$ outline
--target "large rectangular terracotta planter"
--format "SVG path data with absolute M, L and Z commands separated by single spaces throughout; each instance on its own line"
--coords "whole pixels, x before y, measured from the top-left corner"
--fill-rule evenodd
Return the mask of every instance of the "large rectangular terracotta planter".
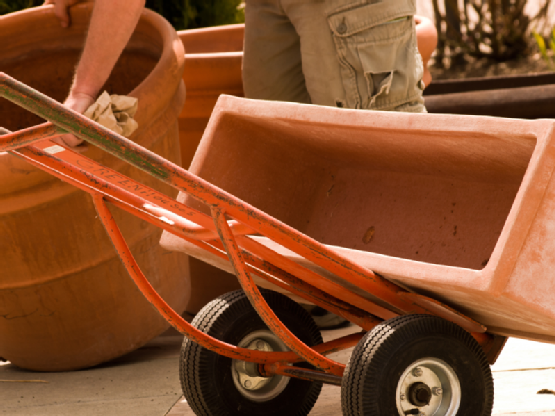
M 555 219 L 555 182 L 552 178 L 555 161 L 555 123 L 551 120 L 528 121 L 474 116 L 369 112 L 286 103 L 257 101 L 224 96 L 218 102 L 191 166 L 190 171 L 304 233 L 390 279 L 445 302 L 484 324 L 494 333 L 555 342 L 555 276 L 552 271 L 555 265 Z M 168 249 L 186 252 L 229 271 L 229 264 L 201 252 L 176 237 L 164 233 L 161 244 Z M 199 204 L 182 194 L 178 198 L 197 208 Z M 274 247 L 302 263 L 307 262 L 279 247 Z M 273 247 L 268 239 L 254 237 Z

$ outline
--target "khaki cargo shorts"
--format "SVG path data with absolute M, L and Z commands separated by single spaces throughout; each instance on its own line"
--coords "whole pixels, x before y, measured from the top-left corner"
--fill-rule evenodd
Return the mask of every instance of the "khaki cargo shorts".
M 245 14 L 246 18 L 243 69 L 244 94 L 249 98 L 296 102 L 359 109 L 425 112 L 422 94 L 423 63 L 417 48 L 414 15 L 416 11 L 415 0 L 246 0 Z

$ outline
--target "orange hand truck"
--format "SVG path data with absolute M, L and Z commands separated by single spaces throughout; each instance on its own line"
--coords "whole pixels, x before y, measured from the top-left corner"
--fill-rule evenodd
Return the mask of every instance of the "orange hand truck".
M 323 383 L 341 386 L 342 409 L 345 416 L 372 415 L 490 415 L 493 402 L 493 383 L 489 363 L 493 362 L 503 346 L 504 338 L 489 334 L 485 327 L 440 302 L 414 293 L 376 274 L 215 186 L 103 127 L 6 75 L 0 73 L 0 95 L 45 119 L 47 123 L 16 132 L 0 131 L 0 150 L 16 154 L 35 166 L 91 195 L 98 214 L 127 271 L 146 298 L 166 320 L 185 336 L 180 369 L 185 397 L 197 415 L 307 415 L 319 395 Z M 153 289 L 137 265 L 107 206 L 108 202 L 231 263 L 243 290 L 225 295 L 209 303 L 190 324 L 168 306 Z M 50 140 L 68 131 L 187 194 L 209 207 L 211 216 L 199 212 L 65 147 Z M 286 296 L 256 287 L 251 276 L 255 272 L 276 285 L 361 327 L 364 331 L 324 343 L 309 313 Z M 341 285 L 295 263 L 250 237 L 262 235 L 341 278 L 347 285 Z M 352 347 L 356 347 L 347 366 L 329 359 L 325 355 Z M 375 296 L 375 302 L 350 289 L 348 284 Z

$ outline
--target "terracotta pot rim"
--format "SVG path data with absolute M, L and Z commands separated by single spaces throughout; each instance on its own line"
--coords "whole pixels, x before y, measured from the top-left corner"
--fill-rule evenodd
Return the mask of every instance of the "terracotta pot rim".
M 208 53 L 193 53 L 185 55 L 186 62 L 192 59 L 197 60 L 212 59 L 210 60 L 218 59 L 243 58 L 243 52 L 210 52 Z
M 245 24 L 232 24 L 220 26 L 194 29 L 181 30 L 177 33 L 184 46 L 186 55 L 209 52 L 214 53 L 227 51 L 242 52 L 243 48 L 244 28 Z
M 245 25 L 244 23 L 237 23 L 233 24 L 229 24 L 211 27 L 198 28 L 181 30 L 177 32 L 180 37 L 189 34 L 194 34 L 212 32 L 219 32 L 233 30 L 239 30 L 244 29 Z
M 132 91 L 128 95 L 139 98 L 139 103 L 147 97 L 149 91 L 157 91 L 158 95 L 157 103 L 165 103 L 171 101 L 171 97 L 175 94 L 181 82 L 185 63 L 185 54 L 183 45 L 173 27 L 160 15 L 150 10 L 145 8 L 141 16 L 141 20 L 147 22 L 157 29 L 161 37 L 162 43 L 162 53 L 156 65 L 149 75 Z M 168 78 L 168 73 L 171 69 L 175 74 L 171 84 L 160 88 L 162 81 Z M 142 115 L 142 110 L 140 108 L 136 116 L 140 126 L 142 121 L 144 126 L 148 125 L 150 120 L 146 117 L 142 120 Z M 154 106 L 149 102 L 149 114 L 156 113 L 163 109 Z

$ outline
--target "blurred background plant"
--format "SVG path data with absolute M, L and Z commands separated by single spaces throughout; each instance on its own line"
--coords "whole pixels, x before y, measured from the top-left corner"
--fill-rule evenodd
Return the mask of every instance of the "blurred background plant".
M 190 29 L 203 27 L 216 26 L 225 24 L 244 23 L 244 14 L 242 4 L 242 0 L 175 0 L 171 1 L 165 0 L 146 0 L 146 6 L 162 15 L 173 25 L 176 30 Z
M 530 41 L 530 32 L 544 33 L 546 29 L 547 14 L 550 6 L 550 0 L 432 0 L 435 20 L 439 35 L 435 64 L 440 66 L 459 63 L 467 57 L 486 58 L 497 61 L 507 61 L 529 53 L 529 48 L 534 43 Z M 530 4 L 535 7 L 530 10 Z
M 542 57 L 547 64 L 551 70 L 555 70 L 555 28 L 552 28 L 551 35 L 547 42 L 542 35 L 535 31 L 534 30 L 533 34 Z
M 146 7 L 150 8 L 163 16 L 173 25 L 176 30 L 190 29 L 194 28 L 214 26 L 244 22 L 244 9 L 242 4 L 242 0 L 146 0 Z M 0 15 L 10 13 L 31 7 L 39 6 L 43 4 L 44 0 L 0 0 Z
M 10 13 L 31 7 L 38 6 L 45 2 L 42 0 L 0 0 L 0 15 Z

